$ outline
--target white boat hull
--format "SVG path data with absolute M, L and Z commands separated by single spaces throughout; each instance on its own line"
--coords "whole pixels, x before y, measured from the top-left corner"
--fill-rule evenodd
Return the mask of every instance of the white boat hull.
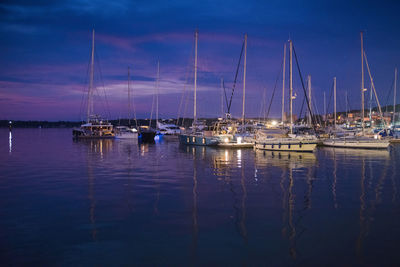
M 124 133 L 120 134 L 116 134 L 115 137 L 117 139 L 138 139 L 138 133 Z
M 374 139 L 368 140 L 342 140 L 331 139 L 323 141 L 323 145 L 326 146 L 332 147 L 349 148 L 353 148 L 372 149 L 387 149 L 390 145 L 389 141 L 381 140 L 372 140 Z
M 316 148 L 317 144 L 315 143 L 305 143 L 300 141 L 294 140 L 283 140 L 281 141 L 272 141 L 274 142 L 268 141 L 259 141 L 255 143 L 255 148 L 258 149 L 262 150 L 279 151 L 285 151 L 306 152 L 313 152 Z
M 226 142 L 228 143 L 223 142 L 218 144 L 218 147 L 229 148 L 252 148 L 254 145 L 254 143 L 250 143 L 244 142 L 245 143 L 230 142 Z

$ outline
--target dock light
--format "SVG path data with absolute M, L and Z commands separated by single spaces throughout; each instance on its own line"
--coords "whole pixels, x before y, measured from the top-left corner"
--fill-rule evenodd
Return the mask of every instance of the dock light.
M 241 144 L 242 140 L 242 137 L 238 137 L 237 139 L 237 143 L 240 144 Z
M 12 123 L 11 119 L 9 122 L 10 126 Z
M 227 139 L 226 137 L 224 140 L 225 143 L 228 143 L 229 141 L 228 137 Z
M 278 122 L 274 120 L 270 123 L 274 126 L 275 126 L 279 123 Z

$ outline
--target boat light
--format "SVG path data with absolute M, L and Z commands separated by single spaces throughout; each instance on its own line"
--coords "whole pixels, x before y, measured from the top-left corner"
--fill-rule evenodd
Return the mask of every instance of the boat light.
M 270 123 L 274 126 L 275 126 L 279 123 L 275 120 L 274 120 Z
M 240 144 L 241 144 L 242 140 L 242 137 L 238 137 L 237 139 L 237 143 Z
M 224 140 L 225 143 L 228 143 L 229 141 L 228 137 L 227 139 L 226 137 Z

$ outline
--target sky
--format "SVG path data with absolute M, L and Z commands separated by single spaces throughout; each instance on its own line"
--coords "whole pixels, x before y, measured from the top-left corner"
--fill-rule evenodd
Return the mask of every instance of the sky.
M 400 61 L 399 10 L 400 4 L 395 1 L 256 1 L 252 0 L 244 1 L 191 1 L 187 0 L 121 1 L 56 1 L 44 0 L 32 1 L 2 0 L 0 6 L 0 119 L 21 120 L 83 120 L 86 115 L 85 101 L 88 88 L 88 66 L 90 57 L 92 29 L 95 29 L 95 112 L 108 119 L 128 118 L 128 66 L 131 72 L 130 85 L 135 111 L 138 118 L 150 118 L 153 100 L 156 93 L 157 61 L 160 61 L 159 96 L 159 118 L 193 117 L 194 32 L 198 28 L 199 35 L 198 44 L 197 109 L 198 117 L 221 117 L 221 77 L 224 81 L 229 98 L 243 42 L 244 34 L 248 33 L 246 80 L 246 117 L 259 117 L 272 100 L 270 117 L 281 117 L 283 46 L 290 38 L 293 42 L 303 78 L 311 74 L 314 103 L 319 112 L 323 113 L 323 95 L 325 91 L 329 109 L 333 108 L 331 96 L 333 77 L 337 77 L 338 110 L 345 110 L 345 96 L 347 91 L 349 108 L 360 108 L 361 57 L 360 52 L 360 31 L 364 31 L 364 46 L 379 99 L 382 105 L 391 104 L 395 68 Z M 243 65 L 242 61 L 233 98 L 231 114 L 240 118 L 242 109 L 243 75 Z M 300 113 L 304 95 L 298 71 L 293 69 L 294 91 L 298 97 L 294 100 L 294 112 Z M 366 88 L 370 88 L 369 77 L 365 74 Z M 288 61 L 286 61 L 286 77 L 288 78 Z M 284 90 L 288 91 L 288 79 Z

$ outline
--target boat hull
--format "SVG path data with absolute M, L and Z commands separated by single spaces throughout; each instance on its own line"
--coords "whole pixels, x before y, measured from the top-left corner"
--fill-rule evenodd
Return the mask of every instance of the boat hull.
M 325 140 L 323 143 L 324 146 L 333 147 L 345 148 L 364 149 L 386 149 L 389 147 L 390 143 L 387 141 L 378 141 L 373 140 L 369 141 L 353 140 L 350 141 L 346 140 Z
M 124 133 L 122 134 L 116 134 L 115 137 L 117 139 L 138 139 L 138 134 L 136 133 Z
M 227 143 L 220 143 L 219 142 L 218 147 L 227 148 L 252 148 L 254 147 L 254 143 L 241 143 L 229 142 Z
M 219 142 L 218 139 L 210 137 L 201 136 L 193 135 L 179 135 L 179 141 L 181 144 L 188 145 L 208 146 L 214 146 L 218 145 Z
M 312 152 L 316 149 L 317 143 L 306 143 L 297 141 L 281 142 L 271 142 L 265 141 L 267 142 L 257 142 L 255 143 L 255 147 L 256 149 L 273 151 L 284 151 L 303 152 Z
M 98 133 L 92 132 L 86 132 L 79 129 L 73 129 L 72 134 L 74 139 L 113 139 L 115 138 L 114 134 L 106 134 L 102 135 L 97 132 Z
M 152 132 L 148 131 L 150 132 L 141 132 L 140 137 L 141 141 L 147 143 L 154 143 L 155 141 L 154 139 L 156 135 L 156 132 Z

